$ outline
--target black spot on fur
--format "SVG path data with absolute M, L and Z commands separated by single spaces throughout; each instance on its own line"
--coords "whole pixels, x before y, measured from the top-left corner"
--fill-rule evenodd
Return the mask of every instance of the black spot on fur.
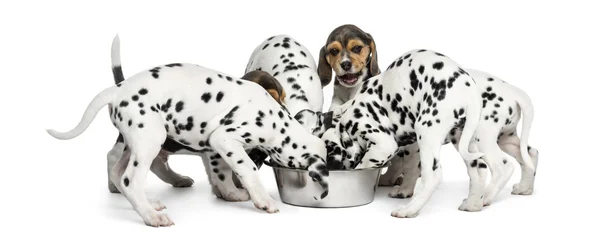
M 177 102 L 175 107 L 175 111 L 178 112 L 182 111 L 184 107 L 184 102 L 182 101 L 178 101 L 180 102 Z
M 210 100 L 212 96 L 211 93 L 207 92 L 205 93 L 201 96 L 201 99 L 206 103 L 208 103 Z
M 148 92 L 148 90 L 144 88 L 141 89 L 137 92 L 141 95 L 146 95 Z
M 441 70 L 443 68 L 444 64 L 444 63 L 440 61 L 441 62 L 437 62 L 432 65 L 433 68 L 437 70 Z
M 129 180 L 126 176 L 123 181 L 126 188 L 127 187 L 128 187 L 129 184 Z
M 224 95 L 224 93 L 220 91 L 221 92 L 218 92 L 216 97 L 216 101 L 219 102 L 221 101 Z

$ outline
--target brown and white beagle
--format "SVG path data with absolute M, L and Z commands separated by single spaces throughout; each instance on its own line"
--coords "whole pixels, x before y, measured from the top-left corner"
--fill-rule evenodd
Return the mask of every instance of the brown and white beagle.
M 333 30 L 328 37 L 325 45 L 321 48 L 320 53 L 318 67 L 318 73 L 323 85 L 328 85 L 332 79 L 332 70 L 335 72 L 334 93 L 329 111 L 352 98 L 360 86 L 363 80 L 380 74 L 380 70 L 378 65 L 376 45 L 373 37 L 356 26 L 351 24 L 346 24 L 338 27 Z

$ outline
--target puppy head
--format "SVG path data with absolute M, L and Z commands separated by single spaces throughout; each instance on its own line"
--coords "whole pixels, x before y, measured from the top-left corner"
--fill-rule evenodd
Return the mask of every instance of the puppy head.
M 375 42 L 372 36 L 354 25 L 347 24 L 338 27 L 332 31 L 327 39 L 325 46 L 321 48 L 319 57 L 318 72 L 323 86 L 329 84 L 332 78 L 332 69 L 336 75 L 335 84 L 339 84 L 345 87 L 354 87 L 360 84 L 364 79 L 380 74 L 377 58 L 377 52 Z
M 298 121 L 305 129 L 315 136 L 320 137 L 322 136 L 324 132 L 333 127 L 333 111 L 323 113 L 319 111 L 315 112 L 309 109 L 305 109 L 298 112 L 293 118 Z
M 278 80 L 268 73 L 260 70 L 255 70 L 247 73 L 244 76 L 240 77 L 245 80 L 253 81 L 261 86 L 281 105 L 285 105 L 285 99 L 286 95 L 285 91 L 281 85 Z

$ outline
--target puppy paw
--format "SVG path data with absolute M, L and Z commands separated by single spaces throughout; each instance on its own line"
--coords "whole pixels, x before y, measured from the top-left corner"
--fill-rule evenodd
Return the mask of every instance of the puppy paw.
M 159 201 L 160 200 L 154 199 L 148 199 L 148 201 L 153 208 L 154 209 L 157 211 L 161 211 L 167 208 L 166 207 L 166 206 Z
M 279 212 L 279 210 L 276 206 L 276 204 L 275 200 L 270 197 L 266 198 L 262 201 L 254 202 L 255 207 L 262 210 L 267 212 L 268 213 L 275 213 Z
M 109 181 L 108 188 L 110 193 L 117 193 L 117 194 L 121 192 L 117 189 L 117 188 L 113 183 Z
M 519 183 L 513 185 L 513 189 L 511 193 L 514 195 L 531 195 L 533 192 L 533 188 L 532 188 L 527 185 L 523 185 Z
M 175 187 L 181 188 L 190 187 L 194 184 L 194 180 L 191 178 L 186 176 L 182 176 L 178 179 L 174 181 L 172 185 Z
M 402 176 L 398 177 L 385 176 L 381 176 L 380 180 L 379 181 L 378 186 L 390 186 L 401 185 L 403 180 L 403 178 Z
M 411 188 L 400 186 L 394 186 L 394 187 L 390 193 L 389 194 L 390 197 L 393 198 L 397 198 L 401 199 L 410 198 L 413 196 L 413 190 L 409 189 Z
M 485 198 L 483 202 L 483 205 L 484 207 L 489 206 L 491 205 L 492 201 L 491 199 Z
M 147 219 L 146 217 L 144 221 L 146 225 L 154 227 L 167 227 L 175 224 L 174 223 L 170 218 L 169 218 L 167 214 L 163 213 L 153 213 L 155 214 L 151 214 Z
M 418 215 L 418 211 L 410 210 L 410 209 L 406 207 L 403 207 L 396 210 L 391 213 L 391 216 L 398 218 L 413 218 L 417 216 Z
M 484 205 L 483 206 L 484 203 L 482 199 L 474 200 L 464 199 L 462 203 L 459 207 L 458 209 L 462 211 L 473 212 L 477 212 L 481 211 Z
M 223 199 L 230 202 L 241 202 L 250 200 L 250 196 L 247 190 L 243 189 L 235 189 L 237 190 L 229 191 L 225 192 L 225 193 L 222 198 Z

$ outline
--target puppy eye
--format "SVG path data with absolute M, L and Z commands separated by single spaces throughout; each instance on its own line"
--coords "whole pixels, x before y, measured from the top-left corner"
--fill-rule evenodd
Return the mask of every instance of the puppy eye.
M 330 51 L 329 51 L 331 55 L 336 56 L 339 52 L 337 49 L 333 48 L 334 49 L 330 49 Z
M 352 49 L 353 52 L 357 54 L 361 52 L 359 51 L 361 51 L 363 47 L 362 46 L 358 46 L 358 44 L 356 47 L 355 45 Z

